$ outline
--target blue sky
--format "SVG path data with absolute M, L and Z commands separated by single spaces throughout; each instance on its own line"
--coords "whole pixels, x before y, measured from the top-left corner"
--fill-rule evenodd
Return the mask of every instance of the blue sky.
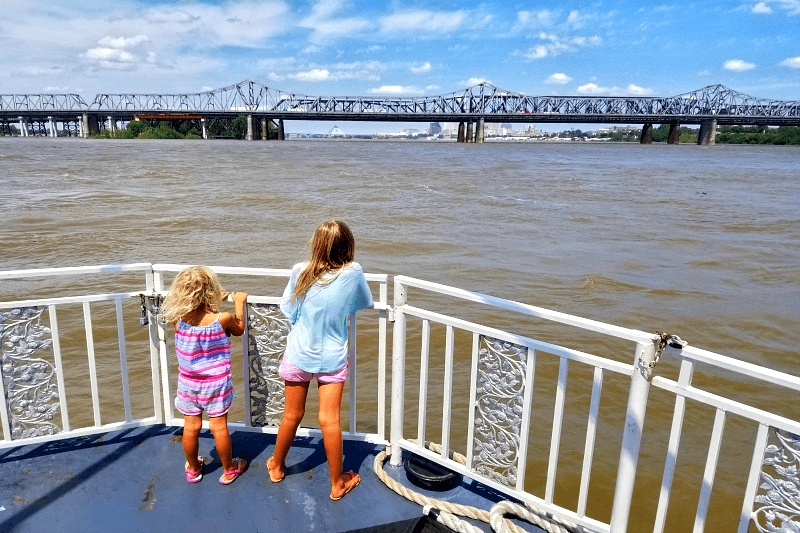
M 685 2 L 472 1 L 248 0 L 207 1 L 91 0 L 50 1 L 0 0 L 0 93 L 80 93 L 88 102 L 98 93 L 181 93 L 207 90 L 250 79 L 278 89 L 315 95 L 435 95 L 448 93 L 485 81 L 507 90 L 532 95 L 619 95 L 672 96 L 717 83 L 762 98 L 800 101 L 800 0 Z M 346 130 L 370 129 L 354 124 L 339 126 Z M 396 130 L 398 125 L 384 124 L 376 130 Z

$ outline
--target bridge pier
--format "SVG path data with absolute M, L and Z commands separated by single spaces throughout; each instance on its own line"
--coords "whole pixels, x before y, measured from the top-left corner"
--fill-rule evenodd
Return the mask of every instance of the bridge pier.
M 57 132 L 56 125 L 54 121 L 52 116 L 48 116 L 49 134 L 50 137 L 57 137 Z
M 679 144 L 680 140 L 680 124 L 677 122 L 671 122 L 670 125 L 668 144 L 674 145 Z
M 702 121 L 698 137 L 697 145 L 715 145 L 715 138 L 717 126 L 717 122 L 716 119 Z
M 20 136 L 23 137 L 28 137 L 28 127 L 27 121 L 24 117 L 20 116 L 19 118 L 20 130 Z
M 473 124 L 472 121 L 468 121 L 466 127 L 466 134 L 465 141 L 463 142 L 470 143 L 474 142 Z
M 115 131 L 116 127 L 115 121 L 113 116 L 108 116 L 109 127 L 109 131 L 112 135 Z
M 483 117 L 480 117 L 477 123 L 475 143 L 484 143 L 484 127 L 485 123 Z
M 202 138 L 205 140 L 209 139 L 208 138 L 208 134 L 206 118 L 202 117 L 204 118 L 201 118 L 201 128 Z
M 465 123 L 463 122 L 459 122 L 457 138 L 457 143 L 461 143 L 465 142 Z
M 251 114 L 247 114 L 247 127 L 246 140 L 251 141 L 253 140 L 253 118 Z
M 642 130 L 641 134 L 640 143 L 643 144 L 652 144 L 653 140 L 653 127 L 652 123 L 645 123 Z
M 285 140 L 284 120 L 283 119 L 279 119 L 278 124 L 278 140 L 282 140 L 281 141 Z

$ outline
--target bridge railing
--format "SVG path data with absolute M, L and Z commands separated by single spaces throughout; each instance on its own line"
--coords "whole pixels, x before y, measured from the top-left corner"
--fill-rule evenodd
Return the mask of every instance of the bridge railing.
M 689 346 L 678 349 L 662 344 L 662 336 L 614 326 L 503 299 L 398 275 L 394 280 L 394 304 L 391 447 L 393 464 L 399 464 L 405 449 L 569 522 L 600 532 L 625 532 L 633 515 L 637 520 L 635 531 L 646 531 L 643 522 L 651 521 L 654 533 L 689 530 L 674 525 L 694 513 L 688 527 L 698 533 L 705 529 L 713 489 L 723 492 L 726 502 L 739 500 L 735 517 L 726 506 L 727 530 L 750 531 L 777 531 L 800 518 L 797 473 L 800 466 L 800 426 L 793 400 L 800 392 L 800 378 Z M 735 449 L 725 449 L 726 462 L 720 462 L 726 414 Z M 490 320 L 539 333 L 535 337 L 485 325 Z M 686 464 L 679 489 L 672 486 L 678 457 Z M 671 516 L 671 528 L 665 529 L 669 500 L 677 494 L 681 500 Z M 644 471 L 638 461 L 644 441 L 648 460 Z M 441 405 L 430 404 L 432 386 L 443 399 Z M 442 451 L 433 451 L 426 441 L 440 442 Z M 602 480 L 596 480 L 599 458 L 604 469 Z M 599 350 L 603 356 L 566 345 Z M 696 442 L 709 439 L 706 453 Z M 616 482 L 607 467 L 615 464 Z M 622 363 L 604 353 L 622 355 Z M 404 404 L 416 395 L 417 405 Z M 684 418 L 689 403 L 692 416 Z M 617 459 L 607 450 L 617 448 Z M 722 476 L 721 488 L 713 482 Z M 687 478 L 698 485 L 688 487 Z

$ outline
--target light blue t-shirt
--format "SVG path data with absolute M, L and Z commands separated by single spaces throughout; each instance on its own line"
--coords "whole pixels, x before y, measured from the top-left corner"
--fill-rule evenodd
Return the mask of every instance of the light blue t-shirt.
M 331 282 L 327 284 L 316 283 L 297 302 L 291 298 L 297 279 L 307 263 L 299 263 L 293 267 L 291 277 L 284 291 L 280 306 L 282 313 L 292 321 L 293 326 L 287 338 L 286 354 L 295 366 L 309 373 L 324 373 L 337 371 L 345 365 L 347 360 L 348 342 L 347 318 L 352 312 L 371 307 L 373 303 L 373 298 L 362 269 L 358 263 L 354 262 L 348 266 Z

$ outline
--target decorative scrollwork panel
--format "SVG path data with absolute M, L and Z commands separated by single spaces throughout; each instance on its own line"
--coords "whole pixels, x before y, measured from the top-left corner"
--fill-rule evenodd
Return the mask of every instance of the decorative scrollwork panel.
M 0 311 L 0 344 L 2 348 L 2 358 L 0 362 L 0 375 L 3 381 L 6 402 L 11 429 L 11 440 L 61 433 L 61 428 L 52 421 L 59 410 L 59 400 L 57 379 L 54 364 L 40 357 L 40 352 L 52 350 L 52 337 L 50 328 L 42 324 L 41 317 L 46 307 L 24 307 L 12 309 L 8 312 Z
M 278 427 L 284 408 L 284 385 L 279 376 L 278 371 L 286 345 L 286 338 L 291 328 L 291 323 L 282 313 L 278 305 L 270 304 L 248 304 L 249 324 L 249 349 L 251 424 L 258 427 L 269 426 Z
M 475 428 L 473 459 L 471 468 L 478 473 L 510 486 L 515 486 L 517 479 L 517 457 L 520 440 L 523 410 L 523 399 L 528 348 L 482 335 L 480 339 L 479 361 L 476 397 Z
M 774 428 L 771 433 L 771 441 L 765 449 L 765 456 L 760 475 L 762 482 L 755 498 L 754 511 L 754 520 L 756 528 L 761 532 L 780 533 L 795 533 L 800 531 L 800 435 L 791 434 Z

